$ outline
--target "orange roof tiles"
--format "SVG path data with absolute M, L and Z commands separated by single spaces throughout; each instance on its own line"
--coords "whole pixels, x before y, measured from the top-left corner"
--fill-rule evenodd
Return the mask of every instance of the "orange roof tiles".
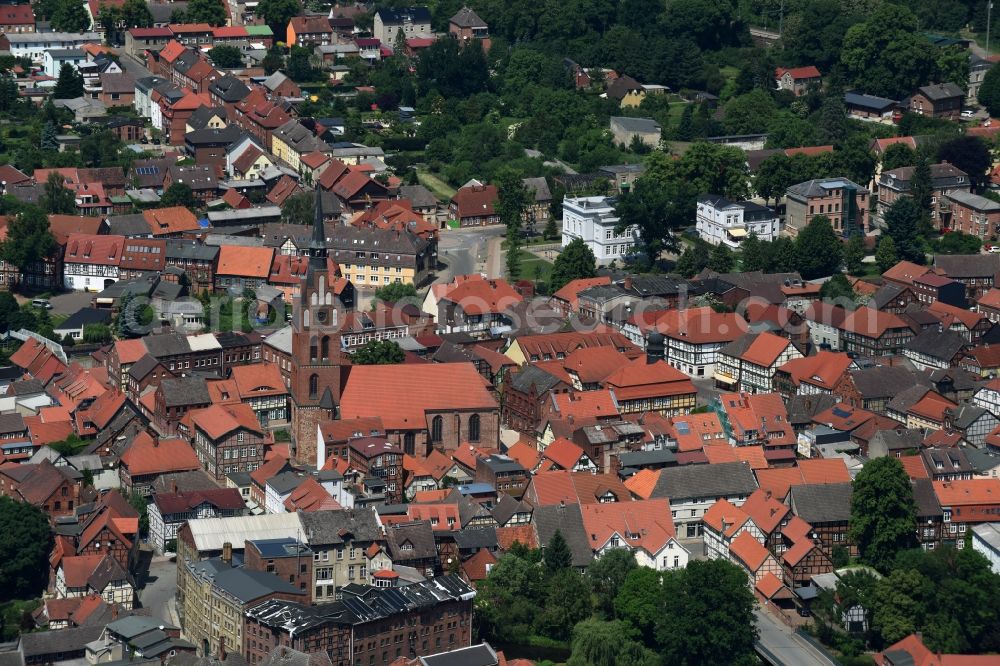
M 137 436 L 121 455 L 121 461 L 131 476 L 147 475 L 183 471 L 191 471 L 201 469 L 201 464 L 193 449 L 183 439 L 155 439 L 144 431 Z
M 774 532 L 785 516 L 789 513 L 790 509 L 775 497 L 769 494 L 766 489 L 760 488 L 751 494 L 740 508 L 764 534 L 768 535 Z
M 611 391 L 607 390 L 597 391 L 577 391 L 550 395 L 551 418 L 566 419 L 571 417 L 579 421 L 590 422 L 601 417 L 611 417 L 618 416 L 619 410 Z
M 498 409 L 497 403 L 485 380 L 470 363 L 448 363 L 381 366 L 353 366 L 340 402 L 342 419 L 379 415 L 387 429 L 427 429 L 427 411 L 473 409 L 492 411 Z M 406 400 L 401 400 L 399 396 L 407 396 Z
M 507 449 L 506 454 L 520 464 L 526 469 L 530 471 L 536 468 L 540 460 L 540 454 L 537 448 L 526 442 L 519 441 Z
M 730 537 L 738 531 L 749 519 L 748 515 L 739 508 L 733 505 L 728 500 L 719 499 L 706 511 L 703 517 L 703 522 L 717 532 Z
M 708 344 L 734 341 L 748 330 L 747 321 L 737 313 L 718 313 L 708 306 L 679 310 L 675 309 L 633 316 L 633 321 L 644 335 L 654 328 L 669 338 L 695 344 Z
M 275 363 L 261 363 L 249 365 L 238 365 L 231 368 L 231 378 L 235 382 L 239 395 L 244 399 L 256 396 L 277 395 L 287 394 L 288 390 L 285 386 L 280 370 Z
M 569 282 L 552 295 L 554 299 L 568 303 L 571 309 L 575 311 L 578 306 L 578 296 L 580 292 L 595 286 L 611 285 L 611 278 L 608 276 L 600 276 L 602 277 L 576 279 Z
M 524 524 L 522 525 L 508 526 L 496 528 L 497 541 L 499 546 L 502 551 L 509 551 L 515 543 L 519 543 L 530 548 L 538 548 L 537 536 L 534 530 L 534 526 L 530 524 Z
M 770 494 L 774 497 L 782 500 L 787 496 L 791 486 L 795 485 L 799 485 L 803 484 L 801 472 L 797 467 L 789 467 L 785 468 L 780 468 L 760 469 L 755 471 L 758 483 L 761 489 Z
M 623 401 L 657 397 L 687 394 L 694 394 L 696 390 L 689 377 L 663 361 L 649 363 L 646 358 L 640 357 L 627 363 L 604 380 L 604 384 L 613 390 L 616 399 Z
M 460 306 L 463 312 L 469 315 L 478 315 L 502 313 L 522 302 L 524 298 L 508 283 L 501 278 L 491 280 L 467 280 L 447 285 L 439 297 L 439 301 L 448 301 Z
M 776 576 L 772 573 L 768 571 L 755 585 L 756 590 L 766 599 L 771 599 L 784 587 L 784 583 Z
M 943 481 L 933 481 L 934 491 L 942 507 L 951 507 L 971 505 L 995 505 L 1000 504 L 1000 479 L 971 479 L 967 480 Z M 970 515 L 962 515 L 961 522 L 969 522 Z M 995 520 L 995 515 L 992 519 L 986 516 L 984 520 Z
M 566 438 L 557 438 L 543 450 L 542 456 L 553 462 L 559 468 L 566 470 L 572 470 L 584 455 L 584 451 L 582 448 Z
M 783 561 L 791 566 L 795 566 L 817 546 L 810 538 L 802 538 L 797 541 L 787 550 L 782 555 Z
M 820 78 L 821 75 L 818 69 L 814 66 L 803 66 L 805 67 L 787 68 L 778 67 L 775 71 L 775 78 L 782 78 L 786 73 L 791 75 L 793 79 L 797 80 L 804 79 Z
M 789 339 L 767 332 L 762 332 L 755 338 L 741 356 L 742 360 L 764 367 L 769 367 L 774 364 L 781 355 L 792 344 Z
M 811 458 L 798 461 L 798 468 L 802 474 L 803 484 L 825 484 L 848 483 L 852 481 L 844 459 L 840 458 Z
M 723 427 L 717 414 L 713 412 L 698 414 L 691 414 L 671 417 L 669 429 L 670 436 L 678 442 L 678 452 L 696 451 L 701 449 L 707 444 L 728 444 Z
M 194 214 L 186 208 L 181 206 L 147 209 L 142 213 L 154 236 L 159 235 L 174 234 L 199 230 L 200 226 Z
M 913 414 L 937 422 L 943 422 L 945 417 L 945 411 L 957 408 L 957 404 L 933 391 L 929 391 L 918 402 L 914 404 L 907 410 L 907 414 Z
M 910 478 L 914 480 L 919 479 L 926 479 L 930 477 L 922 456 L 920 455 L 914 455 L 910 456 L 901 456 L 899 460 Z
M 882 274 L 884 279 L 901 283 L 912 285 L 914 279 L 930 272 L 930 268 L 907 261 L 901 261 Z
M 213 440 L 217 440 L 238 429 L 242 428 L 260 434 L 264 434 L 253 408 L 244 403 L 235 403 L 222 405 L 216 404 L 206 408 L 190 412 L 191 418 L 194 425 L 202 430 Z
M 482 548 L 462 563 L 462 568 L 467 578 L 471 581 L 481 581 L 486 579 L 490 567 L 498 562 L 496 558 L 487 548 Z
M 648 499 L 654 490 L 660 476 L 660 470 L 646 469 L 642 469 L 624 481 L 624 485 L 633 495 L 642 499 Z
M 656 554 L 674 537 L 675 531 L 669 502 L 666 498 L 602 503 L 582 504 L 580 508 L 584 527 L 592 550 L 599 550 L 606 546 L 611 538 L 616 536 L 635 550 L 640 548 L 651 554 Z
M 567 372 L 576 375 L 582 384 L 589 384 L 598 383 L 606 379 L 628 361 L 627 357 L 613 347 L 587 347 L 574 350 L 563 359 L 563 365 Z
M 849 313 L 845 318 L 842 328 L 861 336 L 875 339 L 879 338 L 891 329 L 908 329 L 907 324 L 895 314 L 877 310 L 871 307 L 860 307 Z
M 804 383 L 813 385 L 831 391 L 854 361 L 845 353 L 824 351 L 820 351 L 816 355 L 789 360 L 778 369 L 789 374 L 793 382 L 797 386 Z
M 457 503 L 419 504 L 410 503 L 407 507 L 407 517 L 411 522 L 420 520 L 430 522 L 434 531 L 449 531 L 461 529 L 461 520 Z
M 593 474 L 586 472 L 575 473 L 563 470 L 535 473 L 530 482 L 533 497 L 537 499 L 537 503 L 542 506 L 556 504 L 563 502 L 577 504 L 587 504 L 599 502 L 601 498 L 610 493 L 620 501 L 627 501 L 630 496 L 628 488 L 613 474 Z
M 219 247 L 217 275 L 229 275 L 241 277 L 267 279 L 270 273 L 275 248 L 264 247 L 223 245 Z
M 729 550 L 731 557 L 734 557 L 746 566 L 749 571 L 753 572 L 757 572 L 766 561 L 770 554 L 768 550 L 747 531 L 743 531 L 730 544 Z
M 140 337 L 136 339 L 120 340 L 115 341 L 114 346 L 114 351 L 118 358 L 120 364 L 128 364 L 135 363 L 148 353 L 145 343 Z
M 286 511 L 293 513 L 297 511 L 310 512 L 325 510 L 335 510 L 343 508 L 323 487 L 314 477 L 308 477 L 294 489 L 284 501 L 283 505 Z

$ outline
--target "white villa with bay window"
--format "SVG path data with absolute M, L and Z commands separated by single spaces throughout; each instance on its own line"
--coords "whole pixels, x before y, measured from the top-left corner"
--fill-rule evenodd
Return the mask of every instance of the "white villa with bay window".
M 735 202 L 718 195 L 704 195 L 697 200 L 696 227 L 701 238 L 714 245 L 724 244 L 735 250 L 739 248 L 746 237 L 753 233 L 762 241 L 772 241 L 778 238 L 780 231 L 779 217 L 772 209 L 749 201 Z
M 619 220 L 614 211 L 615 199 L 602 196 L 566 198 L 563 201 L 563 219 L 562 248 L 579 237 L 593 252 L 598 264 L 608 264 L 615 260 L 621 260 L 633 253 L 635 247 L 639 241 L 639 233 L 637 228 L 630 228 L 619 234 L 615 230 Z

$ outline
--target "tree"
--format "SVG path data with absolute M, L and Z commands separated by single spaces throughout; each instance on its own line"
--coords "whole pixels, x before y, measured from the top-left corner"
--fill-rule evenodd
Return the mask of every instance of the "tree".
M 39 205 L 47 214 L 76 214 L 76 204 L 73 191 L 65 187 L 63 176 L 59 173 L 54 171 L 49 174 L 44 187 L 42 195 L 39 200 Z
M 83 342 L 91 344 L 106 344 L 112 341 L 112 335 L 110 327 L 105 324 L 98 324 L 85 324 L 83 331 Z
M 766 269 L 768 260 L 766 255 L 769 249 L 769 244 L 762 241 L 758 238 L 755 232 L 751 232 L 742 243 L 741 250 L 741 262 L 740 267 L 742 272 L 761 271 Z
M 613 549 L 603 555 L 588 566 L 587 575 L 596 599 L 597 608 L 610 620 L 614 617 L 616 598 L 630 572 L 637 567 L 634 555 L 627 549 Z
M 596 276 L 596 259 L 592 251 L 581 239 L 577 238 L 572 241 L 562 250 L 553 263 L 550 288 L 552 292 L 557 291 L 574 279 L 591 278 Z
M 313 52 L 309 49 L 297 45 L 293 45 L 290 50 L 287 65 L 287 73 L 290 78 L 297 82 L 304 82 L 313 80 L 316 76 L 316 71 L 311 62 L 311 56 Z
M 702 271 L 709 265 L 710 257 L 710 251 L 707 243 L 700 241 L 684 249 L 678 260 L 675 268 L 678 273 L 686 278 L 690 278 Z
M 6 238 L 0 242 L 0 258 L 22 270 L 52 254 L 56 247 L 56 242 L 50 231 L 48 219 L 44 212 L 36 206 L 27 206 L 9 222 Z
M 297 0 L 261 0 L 256 10 L 255 14 L 263 19 L 276 35 L 285 36 L 288 24 L 292 18 L 300 14 L 302 10 L 301 3 Z
M 646 567 L 636 567 L 629 572 L 615 599 L 614 606 L 616 615 L 638 631 L 644 644 L 649 645 L 654 644 L 655 627 L 662 609 L 663 583 L 661 573 Z
M 788 187 L 796 182 L 799 174 L 793 173 L 791 159 L 782 152 L 767 157 L 761 162 L 754 177 L 754 188 L 758 195 L 764 198 L 766 203 L 772 199 L 776 200 L 783 196 Z
M 285 64 L 284 54 L 276 44 L 270 48 L 267 52 L 261 63 L 266 75 L 269 75 L 283 68 Z
M 936 72 L 937 65 L 933 48 L 920 31 L 917 19 L 906 6 L 884 3 L 877 6 L 864 21 L 850 27 L 844 37 L 841 59 L 845 74 L 850 83 L 872 94 L 900 100 L 919 86 L 929 82 Z
M 207 23 L 212 26 L 220 26 L 225 24 L 227 19 L 227 13 L 226 9 L 220 0 L 189 0 L 186 12 L 186 21 L 190 23 Z
M 550 540 L 548 545 L 543 549 L 543 560 L 547 571 L 551 573 L 570 568 L 572 561 L 571 553 L 567 543 L 560 530 L 557 529 Z
M 132 508 L 136 510 L 139 515 L 139 535 L 143 538 L 147 537 L 149 532 L 148 503 L 146 497 L 137 492 L 133 492 L 130 496 L 128 501 Z
M 559 237 L 559 228 L 555 215 L 550 214 L 543 230 L 543 238 L 547 240 L 555 239 Z
M 411 283 L 391 283 L 382 287 L 378 288 L 374 291 L 374 298 L 385 303 L 396 303 L 400 301 L 407 301 L 414 302 L 417 298 L 417 291 L 415 286 Z
M 566 666 L 654 666 L 659 663 L 654 653 L 632 638 L 635 630 L 625 622 L 617 621 L 607 622 L 591 619 L 578 623 L 573 631 L 572 652 Z
M 819 215 L 814 217 L 799 234 L 796 240 L 796 251 L 798 268 L 803 278 L 809 280 L 828 276 L 839 271 L 842 257 L 843 245 L 836 235 L 827 217 Z
M 395 342 L 390 340 L 373 340 L 356 350 L 352 356 L 352 360 L 355 365 L 389 365 L 402 363 L 405 358 L 405 354 L 401 347 Z
M 886 234 L 891 238 L 898 258 L 914 262 L 918 264 L 924 264 L 926 260 L 923 244 L 919 236 L 919 225 L 921 217 L 921 211 L 913 197 L 901 197 L 895 201 L 885 213 Z
M 971 184 L 974 190 L 978 191 L 982 186 L 986 174 L 992 165 L 992 156 L 988 145 L 978 136 L 962 135 L 941 144 L 938 149 L 937 158 L 939 162 L 948 162 L 969 175 Z
M 768 260 L 767 272 L 777 273 L 784 272 L 792 272 L 797 270 L 799 266 L 798 249 L 796 242 L 788 236 L 781 236 L 770 243 L 770 250 L 768 253 Z
M 220 44 L 208 50 L 208 55 L 214 65 L 219 68 L 237 68 L 243 66 L 243 58 L 240 49 L 234 46 L 226 44 Z
M 58 130 L 53 122 L 46 122 L 43 127 L 40 142 L 40 148 L 43 150 L 58 151 L 59 145 L 57 137 Z
M 164 192 L 160 201 L 161 207 L 166 207 L 179 206 L 187 208 L 193 208 L 197 206 L 197 201 L 190 186 L 186 183 L 178 182 L 170 185 Z
M 738 567 L 723 560 L 690 561 L 685 569 L 668 572 L 664 575 L 662 611 L 657 620 L 655 634 L 658 651 L 665 663 L 681 666 L 694 666 L 698 664 L 726 664 L 732 666 L 749 666 L 758 662 L 754 649 L 758 634 L 754 615 L 755 599 L 746 582 L 746 574 Z
M 548 590 L 536 622 L 536 628 L 539 634 L 558 640 L 566 640 L 570 638 L 574 625 L 590 616 L 592 612 L 591 593 L 585 577 L 576 571 L 566 567 L 552 572 L 548 581 Z
M 856 234 L 851 236 L 844 250 L 844 262 L 847 269 L 852 275 L 860 275 L 863 271 L 863 262 L 866 252 L 864 238 L 861 234 Z
M 83 81 L 83 77 L 74 66 L 67 62 L 61 66 L 57 82 L 52 95 L 54 99 L 72 99 L 82 97 L 84 92 Z
M 709 259 L 708 268 L 719 273 L 725 273 L 729 272 L 734 268 L 735 262 L 735 256 L 728 246 L 724 243 L 720 242 L 719 244 L 713 247 Z
M 916 152 L 904 143 L 894 143 L 889 146 L 882 155 L 881 164 L 882 172 L 908 166 L 913 166 L 916 161 Z
M 935 251 L 939 254 L 955 254 L 960 255 L 979 254 L 983 242 L 976 236 L 957 231 L 952 231 L 942 236 L 936 244 Z
M 53 538 L 47 517 L 39 508 L 27 503 L 17 502 L 7 497 L 0 497 L 0 561 L 4 562 L 0 570 L 0 602 L 6 602 L 11 600 L 37 598 L 45 588 L 48 576 L 47 558 L 51 549 Z
M 916 546 L 916 512 L 911 482 L 905 469 L 897 458 L 889 456 L 871 459 L 854 479 L 851 501 L 851 513 L 849 532 L 851 542 L 857 545 L 862 560 L 884 573 L 888 572 L 897 553 L 904 549 Z
M 924 151 L 919 151 L 916 156 L 913 172 L 911 179 L 911 195 L 914 199 L 921 210 L 929 213 L 932 200 L 933 187 L 929 161 Z
M 981 84 L 977 94 L 977 99 L 987 110 L 991 117 L 996 117 L 1000 112 L 1000 69 L 990 68 L 987 72 Z
M 838 273 L 834 275 L 822 285 L 820 294 L 821 298 L 828 300 L 841 301 L 845 300 L 854 301 L 855 295 L 853 288 L 843 273 Z
M 88 29 L 91 24 L 91 19 L 83 4 L 74 0 L 58 0 L 50 20 L 51 26 L 53 30 L 64 32 L 80 33 Z
M 875 259 L 881 273 L 883 273 L 893 266 L 898 262 L 898 256 L 896 251 L 895 244 L 891 236 L 883 236 L 880 241 L 876 250 Z
M 498 195 L 495 204 L 495 210 L 498 216 L 509 232 L 513 231 L 519 234 L 521 230 L 524 214 L 531 202 L 531 194 L 518 173 L 510 168 L 505 168 L 498 172 L 496 178 Z
M 315 192 L 304 192 L 292 196 L 287 199 L 282 207 L 281 214 L 283 223 L 296 225 L 311 226 L 315 216 Z

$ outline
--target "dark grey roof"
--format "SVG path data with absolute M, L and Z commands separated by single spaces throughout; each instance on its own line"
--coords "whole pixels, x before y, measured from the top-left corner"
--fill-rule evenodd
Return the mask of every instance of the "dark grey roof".
M 678 294 L 682 289 L 689 288 L 690 284 L 681 277 L 672 275 L 636 275 L 631 277 L 631 289 L 626 289 L 626 292 L 633 293 L 643 297 L 658 296 L 669 296 Z
M 919 87 L 918 91 L 932 101 L 938 101 L 958 97 L 964 97 L 965 93 L 959 86 L 950 82 Z
M 505 493 L 501 494 L 492 511 L 492 515 L 497 524 L 501 526 L 505 525 L 515 514 L 526 512 L 530 514 L 533 509 L 531 505 L 521 500 L 519 500 Z
M 454 24 L 459 27 L 466 28 L 484 28 L 488 27 L 486 23 L 475 11 L 468 7 L 464 7 L 451 17 L 450 23 Z
M 873 435 L 869 443 L 869 451 L 880 450 L 884 446 L 886 453 L 916 449 L 920 449 L 924 436 L 923 432 L 918 429 L 897 428 L 893 429 L 880 430 Z
M 378 10 L 377 15 L 380 16 L 384 25 L 401 25 L 406 22 L 417 23 L 431 23 L 431 15 L 429 11 L 426 7 L 400 7 L 398 8 L 382 8 Z
M 526 472 L 525 468 L 517 461 L 505 455 L 492 455 L 479 461 L 495 473 L 516 472 Z
M 135 638 L 145 633 L 158 629 L 170 629 L 175 630 L 179 628 L 174 626 L 160 619 L 136 615 L 132 615 L 112 622 L 107 625 L 108 629 L 128 640 Z
M 943 270 L 946 276 L 955 279 L 963 278 L 986 277 L 992 278 L 1000 269 L 1000 255 L 994 254 L 978 254 L 974 255 L 934 255 L 934 266 Z
M 734 462 L 708 465 L 689 465 L 663 469 L 650 497 L 658 498 L 665 497 L 672 501 L 694 498 L 716 498 L 734 496 L 748 496 L 759 487 L 748 464 L 744 462 Z
M 742 335 L 738 338 L 725 346 L 719 350 L 718 354 L 734 358 L 740 358 L 757 338 L 761 334 L 757 333 L 749 332 Z
M 652 465 L 668 465 L 676 463 L 676 455 L 673 451 L 664 448 L 647 451 L 640 451 L 624 453 L 619 454 L 619 461 L 622 467 L 641 468 Z
M 936 331 L 932 329 L 928 329 L 921 332 L 909 342 L 904 350 L 904 354 L 911 352 L 924 355 L 936 359 L 949 362 L 969 344 L 962 335 L 952 330 Z
M 260 571 L 232 568 L 228 568 L 218 572 L 214 577 L 214 584 L 243 603 L 247 603 L 264 596 L 276 592 L 282 592 L 288 594 L 302 593 L 295 586 L 283 580 L 274 574 Z
M 882 308 L 893 300 L 907 288 L 894 283 L 886 283 L 881 286 L 871 298 L 870 302 L 877 310 Z
M 898 366 L 875 366 L 875 367 L 858 370 L 854 370 L 850 372 L 853 382 L 863 399 L 889 398 L 914 385 L 917 380 L 916 376 L 905 368 Z
M 964 450 L 966 457 L 976 474 L 983 475 L 1000 465 L 1000 456 L 991 448 L 981 449 L 977 449 L 973 447 L 966 447 Z
M 951 410 L 952 414 L 952 426 L 957 429 L 964 430 L 970 426 L 984 415 L 989 415 L 996 423 L 996 419 L 987 410 L 975 405 L 967 403 L 961 403 L 959 407 Z
M 513 389 L 523 393 L 530 393 L 532 385 L 534 386 L 536 394 L 540 396 L 558 385 L 562 380 L 542 369 L 531 365 L 528 365 L 516 373 L 509 376 L 506 380 Z
M 144 338 L 145 345 L 149 354 L 160 359 L 167 357 L 183 355 L 192 352 L 186 335 L 178 333 L 165 333 L 150 335 Z
M 838 400 L 835 396 L 827 394 L 818 394 L 800 395 L 792 395 L 786 405 L 788 420 L 794 427 L 811 423 L 814 416 L 836 405 Z
M 335 511 L 309 512 L 300 513 L 300 519 L 306 534 L 303 535 L 310 546 L 341 544 L 346 541 L 361 542 L 369 542 L 378 540 L 381 534 L 377 520 L 376 512 L 369 508 Z
M 973 472 L 973 468 L 966 456 L 963 448 L 955 447 L 951 448 L 941 448 L 923 449 L 921 453 L 924 463 L 931 475 L 942 474 L 964 474 Z
M 0 666 L 24 666 L 24 659 L 20 652 L 13 650 L 0 651 Z
M 420 666 L 495 666 L 500 662 L 495 650 L 487 642 L 451 651 L 428 656 L 420 657 Z
M 850 518 L 852 483 L 841 483 L 839 484 L 808 484 L 792 486 L 789 492 L 789 504 L 794 514 L 800 517 L 811 525 L 815 526 L 822 523 L 837 522 L 847 522 Z
M 132 581 L 128 573 L 114 557 L 106 555 L 94 570 L 88 580 L 88 585 L 102 594 L 109 583 L 116 581 Z
M 548 203 L 553 199 L 547 181 L 544 177 L 535 177 L 533 178 L 525 178 L 521 180 L 529 192 L 533 192 L 536 203 Z
M 496 531 L 494 527 L 491 526 L 487 527 L 478 527 L 462 529 L 454 532 L 452 536 L 460 549 L 496 549 L 498 545 Z
M 853 182 L 846 178 L 840 177 L 832 177 L 828 178 L 815 179 L 791 185 L 787 189 L 786 194 L 798 200 L 802 200 L 812 197 L 823 197 L 829 195 L 830 190 L 840 189 L 846 187 L 853 187 L 859 192 L 867 192 L 866 188 Z
M 272 487 L 276 493 L 280 496 L 288 494 L 300 485 L 306 478 L 294 471 L 287 471 L 267 479 L 267 485 Z
M 436 206 L 439 203 L 432 193 L 425 187 L 420 185 L 409 186 L 405 185 L 399 187 L 399 195 L 401 199 L 406 199 L 410 200 L 412 207 L 416 209 Z
M 244 83 L 234 76 L 228 74 L 213 82 L 209 87 L 209 91 L 224 101 L 233 103 L 238 102 L 245 98 L 251 91 Z
M 166 407 L 174 407 L 194 405 L 205 405 L 212 402 L 207 387 L 207 381 L 202 377 L 193 377 L 174 378 L 164 379 L 158 388 L 163 394 Z
M 186 143 L 195 146 L 211 146 L 222 145 L 227 146 L 239 138 L 243 132 L 235 125 L 229 125 L 223 128 L 211 128 L 207 127 L 186 133 L 184 139 Z
M 557 530 L 561 533 L 568 545 L 572 555 L 572 564 L 576 567 L 586 567 L 594 559 L 582 518 L 582 513 L 579 505 L 575 504 L 551 505 L 536 507 L 532 515 L 532 520 L 538 540 L 538 545 L 544 549 L 549 543 Z
M 626 132 L 636 132 L 651 133 L 659 131 L 661 127 L 656 121 L 650 118 L 622 117 L 611 117 L 610 121 L 613 128 L 616 125 Z
M 44 385 L 40 380 L 33 378 L 13 381 L 8 385 L 7 392 L 7 396 L 22 396 L 35 394 L 44 392 Z
M 917 385 L 913 385 L 901 391 L 891 398 L 887 404 L 887 410 L 902 413 L 907 412 L 910 408 L 924 397 L 931 389 L 925 386 Z
M 882 112 L 898 104 L 898 101 L 886 98 L 854 92 L 849 92 L 844 95 L 844 103 L 848 106 L 855 106 L 872 110 Z
M 391 557 L 394 562 L 404 562 L 419 559 L 436 558 L 437 552 L 432 527 L 429 521 L 415 521 L 410 523 L 396 524 L 386 529 L 386 538 Z M 408 543 L 412 545 L 412 549 L 403 550 L 403 546 Z
M 167 260 L 175 259 L 178 260 L 191 260 L 214 261 L 219 252 L 219 247 L 204 245 L 196 241 L 183 240 L 179 239 L 167 239 L 165 256 Z
M 200 130 L 206 127 L 213 117 L 219 117 L 224 120 L 226 119 L 226 112 L 224 108 L 201 106 L 185 121 L 187 126 L 193 127 L 193 130 Z
M 151 235 L 151 229 L 143 214 L 128 214 L 107 217 L 107 221 L 109 229 L 109 234 L 130 237 L 139 237 Z M 158 187 L 162 182 L 162 178 L 160 181 L 154 185 Z
M 40 662 L 54 661 L 45 657 L 49 655 L 53 655 L 78 652 L 82 653 L 86 644 L 99 638 L 105 627 L 89 625 L 52 631 L 22 634 L 19 639 L 21 651 L 25 660 L 36 660 Z
M 951 192 L 947 192 L 944 196 L 962 205 L 975 210 L 988 213 L 994 213 L 1000 209 L 1000 203 L 982 196 L 961 190 Z
M 26 431 L 27 427 L 20 413 L 13 412 L 11 413 L 0 414 L 0 434 L 14 434 Z
M 263 558 L 277 558 L 307 556 L 311 556 L 312 552 L 309 547 L 301 543 L 297 539 L 290 537 L 280 537 L 282 538 L 258 539 L 251 541 Z
M 913 494 L 918 518 L 941 517 L 943 512 L 930 479 L 922 478 L 912 480 L 913 490 Z
M 56 327 L 57 330 L 65 330 L 81 328 L 89 324 L 108 324 L 111 320 L 111 311 L 107 309 L 91 308 L 82 308 L 76 312 Z
M 171 473 L 158 476 L 152 484 L 153 493 L 167 493 L 172 492 L 175 483 L 178 492 L 188 492 L 198 490 L 210 490 L 220 488 L 219 484 L 203 470 Z

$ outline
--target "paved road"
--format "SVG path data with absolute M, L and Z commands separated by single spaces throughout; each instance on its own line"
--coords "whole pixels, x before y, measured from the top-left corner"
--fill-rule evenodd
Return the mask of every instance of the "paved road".
M 176 581 L 176 564 L 161 556 L 156 556 L 150 564 L 148 573 L 145 577 L 146 585 L 139 593 L 139 597 L 142 607 L 150 609 L 152 616 L 177 624 L 177 617 L 175 609 Z
M 52 307 L 51 313 L 65 315 L 71 315 L 75 313 L 79 310 L 91 306 L 94 293 L 72 291 L 54 296 L 50 300 Z
M 450 282 L 455 275 L 489 272 L 491 277 L 500 277 L 492 274 L 496 266 L 487 266 L 488 260 L 488 246 L 490 239 L 502 237 L 505 229 L 499 226 L 481 228 L 441 230 L 438 246 L 438 260 L 446 267 L 439 270 L 436 283 Z
M 837 666 L 837 663 L 822 653 L 812 645 L 794 633 L 790 628 L 771 616 L 768 612 L 758 609 L 756 612 L 760 636 L 759 644 L 776 657 L 780 664 L 790 666 Z
M 123 49 L 117 49 L 120 56 L 119 61 L 124 68 L 135 80 L 153 75 L 142 63 L 130 56 L 125 54 Z

